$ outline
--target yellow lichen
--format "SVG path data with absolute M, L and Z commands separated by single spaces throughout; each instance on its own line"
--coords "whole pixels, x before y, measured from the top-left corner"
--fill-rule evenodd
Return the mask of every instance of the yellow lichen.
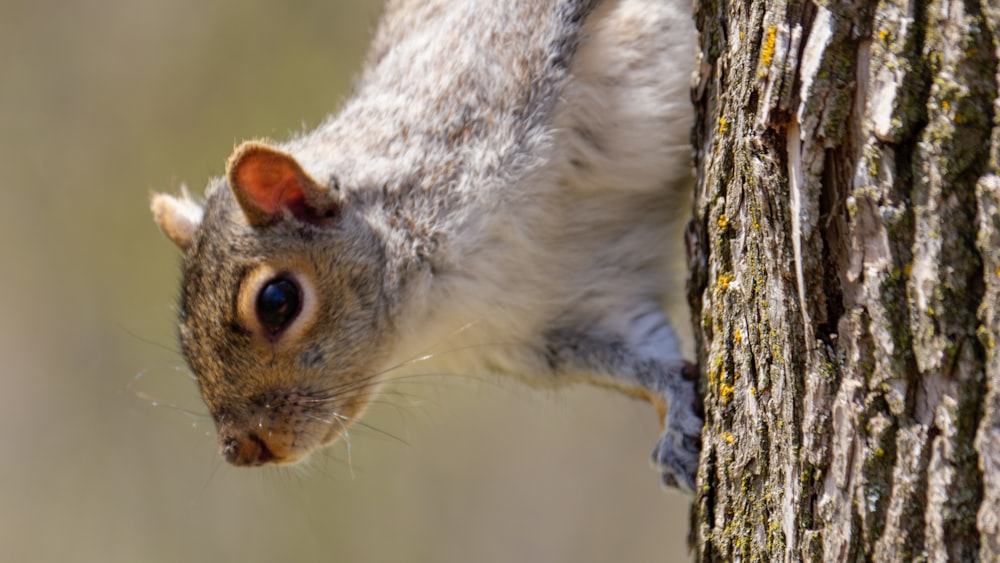
M 724 291 L 728 290 L 730 283 L 734 280 L 733 275 L 725 274 L 718 277 L 717 286 L 720 291 Z
M 727 229 L 728 224 L 728 220 L 727 216 L 723 213 L 724 214 L 721 214 L 717 222 L 719 228 L 723 230 L 723 231 Z
M 777 26 L 773 25 L 768 27 L 767 32 L 767 36 L 761 54 L 762 61 L 765 67 L 770 67 L 774 53 L 776 38 Z
M 718 377 L 720 382 L 725 373 L 725 370 L 722 359 L 717 356 L 713 361 L 713 367 L 708 370 L 709 384 L 714 385 L 716 381 L 716 377 Z
M 889 31 L 884 29 L 880 30 L 878 36 L 879 40 L 884 41 L 888 39 L 889 35 Z
M 742 337 L 740 329 L 736 329 L 734 333 L 734 339 L 738 345 L 742 343 Z
M 728 432 L 723 433 L 723 437 L 727 443 L 732 444 L 736 441 L 732 433 Z
M 724 383 L 719 383 L 719 392 L 720 398 L 724 404 L 725 404 L 731 401 L 734 390 L 734 386 Z
M 727 130 L 727 121 L 725 117 L 720 117 L 719 120 L 719 130 L 720 134 L 726 132 Z

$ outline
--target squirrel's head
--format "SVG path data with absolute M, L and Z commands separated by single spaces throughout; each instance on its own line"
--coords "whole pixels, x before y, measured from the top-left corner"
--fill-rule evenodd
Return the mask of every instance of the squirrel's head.
M 152 212 L 162 231 L 185 252 L 180 308 L 180 340 L 184 354 L 198 380 L 204 400 L 215 419 L 222 456 L 235 465 L 297 462 L 317 447 L 334 441 L 359 414 L 377 385 L 377 367 L 387 331 L 384 292 L 384 249 L 363 216 L 332 186 L 322 186 L 312 179 L 292 156 L 257 142 L 242 144 L 228 162 L 226 178 L 217 180 L 209 189 L 204 209 L 189 198 L 157 194 L 152 199 Z

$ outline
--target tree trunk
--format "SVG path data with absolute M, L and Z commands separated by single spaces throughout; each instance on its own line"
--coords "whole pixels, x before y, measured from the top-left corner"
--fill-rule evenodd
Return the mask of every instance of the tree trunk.
M 695 139 L 698 178 L 693 218 L 687 233 L 690 266 L 689 295 L 705 389 L 706 428 L 692 532 L 700 560 L 762 560 L 991 561 L 1000 559 L 1000 363 L 995 344 L 1000 337 L 1000 128 L 995 127 L 1000 6 L 957 0 L 807 2 L 703 0 L 695 6 L 701 53 L 695 97 L 698 114 Z

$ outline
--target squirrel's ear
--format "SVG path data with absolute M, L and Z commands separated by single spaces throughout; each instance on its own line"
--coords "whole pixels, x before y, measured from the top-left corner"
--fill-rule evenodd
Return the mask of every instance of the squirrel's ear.
M 186 250 L 192 244 L 196 232 L 201 222 L 203 214 L 202 208 L 191 199 L 186 189 L 182 189 L 182 197 L 179 198 L 165 194 L 153 194 L 151 201 L 151 209 L 155 221 L 163 233 L 182 250 Z
M 230 186 L 250 225 L 257 227 L 269 225 L 281 220 L 286 208 L 298 220 L 314 224 L 323 224 L 335 218 L 338 211 L 337 203 L 328 190 L 323 189 L 307 175 L 293 157 L 259 142 L 245 142 L 237 148 L 227 164 L 227 176 Z

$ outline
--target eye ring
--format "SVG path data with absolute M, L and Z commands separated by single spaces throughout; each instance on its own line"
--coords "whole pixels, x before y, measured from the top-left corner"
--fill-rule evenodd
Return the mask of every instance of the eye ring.
M 302 308 L 302 292 L 297 282 L 291 277 L 283 273 L 262 284 L 258 293 L 255 304 L 255 314 L 259 323 L 266 332 L 272 336 L 276 336 L 282 332 L 297 318 Z
M 314 270 L 309 264 L 298 261 L 277 261 L 260 263 L 249 271 L 241 282 L 237 298 L 237 312 L 240 324 L 256 335 L 261 346 L 284 348 L 295 344 L 316 321 L 318 308 L 318 298 Z

